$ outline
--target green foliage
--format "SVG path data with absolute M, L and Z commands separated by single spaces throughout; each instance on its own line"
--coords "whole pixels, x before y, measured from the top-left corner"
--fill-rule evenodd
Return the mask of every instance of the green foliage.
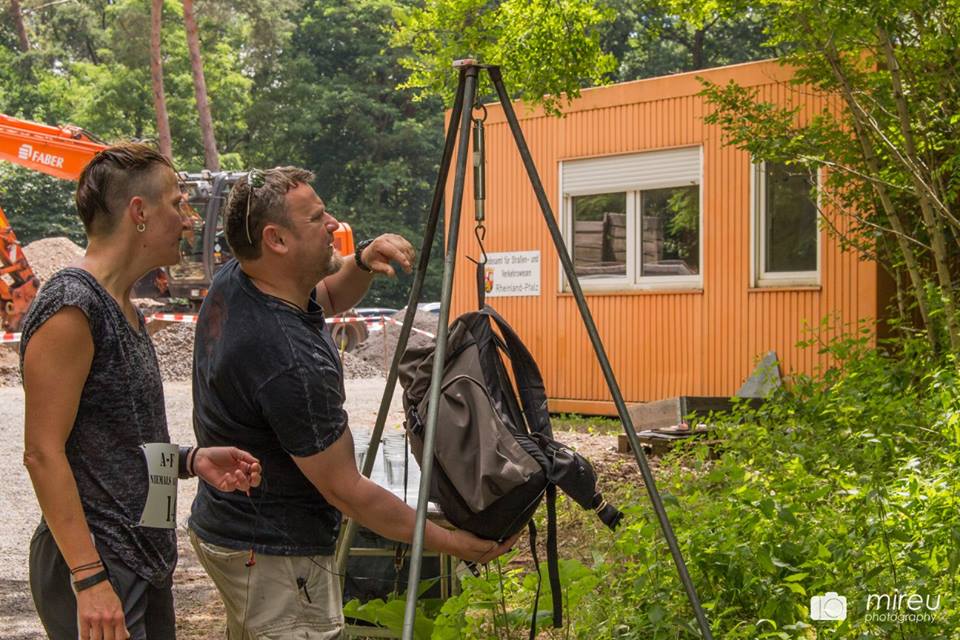
M 73 200 L 74 184 L 2 162 L 0 166 L 0 205 L 10 221 L 20 243 L 26 245 L 36 240 L 54 235 L 67 237 L 81 246 L 85 244 L 85 236 L 81 222 L 75 211 Z
M 438 640 L 458 640 L 462 638 L 511 637 L 526 637 L 529 630 L 537 586 L 540 581 L 540 594 L 537 609 L 536 624 L 538 629 L 548 629 L 552 623 L 552 594 L 545 565 L 541 567 L 543 574 L 541 582 L 535 572 L 527 572 L 518 567 L 506 568 L 516 553 L 506 555 L 494 563 L 494 567 L 487 567 L 480 577 L 467 576 L 462 580 L 462 593 L 445 601 L 434 623 L 433 639 Z M 564 587 L 562 597 L 565 612 L 578 610 L 599 585 L 600 576 L 577 560 L 563 559 L 559 563 L 560 580 Z
M 769 17 L 744 2 L 693 2 L 685 0 L 607 0 L 617 17 L 605 30 L 602 41 L 605 49 L 615 55 L 619 64 L 614 76 L 617 81 L 626 81 L 774 57 L 782 53 L 783 47 L 770 45 L 765 31 L 769 24 Z
M 622 433 L 622 426 L 618 418 L 611 418 L 595 416 L 588 416 L 577 414 L 567 413 L 565 414 L 558 414 L 551 417 L 552 428 L 556 431 L 580 431 L 590 433 Z
M 564 101 L 579 96 L 581 87 L 605 83 L 607 74 L 615 68 L 615 59 L 600 48 L 601 27 L 613 18 L 612 10 L 600 4 L 587 0 L 439 0 L 428 0 L 422 7 L 416 6 L 398 10 L 396 16 L 398 27 L 394 34 L 393 45 L 411 49 L 399 62 L 412 73 L 402 86 L 419 89 L 419 97 L 440 96 L 450 106 L 455 92 L 457 79 L 450 64 L 455 60 L 472 56 L 483 64 L 501 65 L 507 89 L 533 104 L 542 104 L 549 113 L 558 113 Z M 482 84 L 477 95 L 490 95 L 493 89 L 487 84 Z
M 354 620 L 385 628 L 398 636 L 402 634 L 406 602 L 406 593 L 393 594 L 387 599 L 374 599 L 362 604 L 357 598 L 346 603 L 343 608 L 345 618 Z M 419 598 L 417 602 L 417 615 L 414 624 L 414 639 L 419 640 L 428 640 L 434 633 L 435 625 L 433 619 L 438 613 L 442 602 L 437 599 Z M 436 583 L 436 579 L 421 581 L 418 595 L 422 595 Z
M 930 640 L 953 638 L 960 623 L 960 607 L 955 598 L 960 560 L 960 396 L 960 377 L 953 361 L 932 358 L 924 342 L 911 341 L 896 348 L 907 357 L 891 357 L 885 349 L 871 349 L 865 332 L 824 345 L 808 342 L 834 363 L 818 377 L 798 377 L 757 410 L 741 404 L 732 414 L 711 416 L 721 453 L 697 442 L 675 451 L 656 465 L 658 487 L 716 638 L 731 639 L 774 638 L 922 638 Z M 625 522 L 613 537 L 586 512 L 560 510 L 566 525 L 586 527 L 592 548 L 576 550 L 581 560 L 565 562 L 566 629 L 555 631 L 543 626 L 540 633 L 558 637 L 607 638 L 699 638 L 699 633 L 656 520 L 641 487 L 621 487 L 606 497 L 624 506 Z M 524 625 L 508 625 L 509 613 L 531 606 L 535 577 L 514 568 L 499 575 L 465 579 L 463 595 L 448 602 L 435 623 L 435 638 L 524 637 Z M 940 597 L 933 620 L 905 620 L 901 623 L 868 619 L 868 596 L 895 593 Z M 809 616 L 810 598 L 833 590 L 848 598 L 848 616 L 845 622 L 813 622 Z M 893 613 L 914 614 L 905 606 Z

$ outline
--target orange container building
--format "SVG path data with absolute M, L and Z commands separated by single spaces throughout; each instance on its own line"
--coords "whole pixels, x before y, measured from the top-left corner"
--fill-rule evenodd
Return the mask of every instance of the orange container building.
M 800 121 L 831 107 L 825 98 L 797 90 L 788 83 L 791 70 L 769 60 L 584 90 L 559 119 L 518 103 L 514 106 L 626 401 L 645 402 L 679 395 L 732 396 L 765 352 L 776 351 L 784 373 L 813 373 L 826 362 L 815 349 L 797 347 L 798 341 L 817 335 L 824 339 L 881 316 L 884 303 L 876 264 L 842 248 L 827 226 L 845 227 L 845 219 L 818 199 L 813 178 L 789 167 L 753 163 L 748 154 L 725 144 L 721 129 L 703 122 L 708 109 L 698 76 L 720 85 L 731 81 L 758 89 L 761 99 L 800 107 Z M 500 106 L 486 105 L 486 250 L 490 255 L 488 301 L 515 327 L 541 366 L 552 411 L 615 414 L 613 404 Z M 452 315 L 476 307 L 475 269 L 467 257 L 479 257 L 474 233 L 472 173 L 468 166 Z M 446 200 L 449 214 L 453 177 L 451 171 Z M 817 329 L 825 317 L 831 318 L 830 329 Z

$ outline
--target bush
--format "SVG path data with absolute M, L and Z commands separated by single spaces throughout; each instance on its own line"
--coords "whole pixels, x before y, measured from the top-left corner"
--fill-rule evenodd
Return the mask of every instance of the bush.
M 716 638 L 959 638 L 960 614 L 956 600 L 960 545 L 960 384 L 955 361 L 935 361 L 918 342 L 897 345 L 896 356 L 871 347 L 863 334 L 824 346 L 836 365 L 815 378 L 799 377 L 756 410 L 743 405 L 730 414 L 711 416 L 724 450 L 716 459 L 705 445 L 694 443 L 669 455 L 658 467 L 658 486 Z M 592 550 L 564 563 L 567 627 L 548 632 L 549 593 L 540 597 L 542 633 L 560 637 L 609 638 L 694 638 L 701 637 L 643 488 L 625 487 L 612 500 L 627 505 L 625 523 L 614 537 L 602 533 L 589 514 L 571 516 L 598 530 Z M 434 628 L 434 637 L 524 637 L 536 578 L 513 570 L 464 581 L 464 595 L 446 602 Z M 810 597 L 834 591 L 848 598 L 845 621 L 811 621 Z

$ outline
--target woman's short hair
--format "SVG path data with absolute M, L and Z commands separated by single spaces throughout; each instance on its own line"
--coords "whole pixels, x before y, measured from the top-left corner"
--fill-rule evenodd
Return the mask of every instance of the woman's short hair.
M 165 167 L 175 172 L 172 162 L 153 148 L 141 143 L 122 143 L 108 148 L 98 153 L 81 172 L 75 198 L 77 210 L 88 235 L 101 235 L 109 233 L 115 228 L 125 207 L 132 197 L 139 195 L 152 199 L 160 197 L 161 182 L 155 172 L 158 167 Z

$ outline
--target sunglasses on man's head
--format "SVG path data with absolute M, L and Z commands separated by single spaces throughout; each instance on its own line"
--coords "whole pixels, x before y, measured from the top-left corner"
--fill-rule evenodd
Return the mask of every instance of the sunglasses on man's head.
M 246 176 L 246 184 L 248 188 L 248 193 L 246 206 L 245 225 L 246 237 L 250 245 L 253 246 L 249 225 L 251 201 L 252 195 L 254 189 L 263 187 L 265 184 L 265 175 L 263 171 L 256 169 L 251 169 Z

